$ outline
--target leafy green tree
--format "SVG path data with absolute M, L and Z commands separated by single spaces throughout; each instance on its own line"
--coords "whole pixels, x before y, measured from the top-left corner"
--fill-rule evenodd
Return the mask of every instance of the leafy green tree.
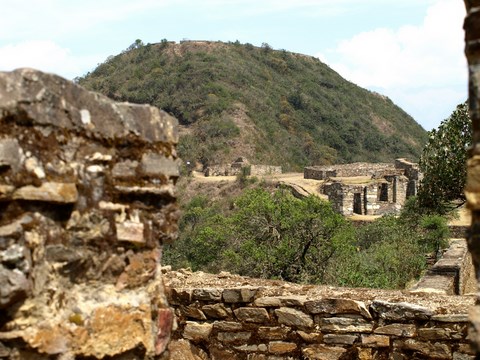
M 452 208 L 451 203 L 455 200 L 465 200 L 463 191 L 466 179 L 466 170 L 467 148 L 472 144 L 472 132 L 471 121 L 469 116 L 467 103 L 463 103 L 458 105 L 455 111 L 445 120 L 440 125 L 437 130 L 431 130 L 429 140 L 423 151 L 420 161 L 420 167 L 424 175 L 418 194 L 418 200 L 421 207 L 425 208 L 438 213 L 445 213 Z
M 350 224 L 340 215 L 335 213 L 329 203 L 313 196 L 302 199 L 295 198 L 289 191 L 281 189 L 276 191 L 272 194 L 265 189 L 257 188 L 252 190 L 248 190 L 234 202 L 238 209 L 232 218 L 236 230 L 235 251 L 239 255 L 238 262 L 232 264 L 244 274 L 252 276 L 282 279 L 292 281 L 305 281 L 322 283 L 325 272 L 336 253 L 343 244 L 343 241 L 353 243 L 353 232 Z

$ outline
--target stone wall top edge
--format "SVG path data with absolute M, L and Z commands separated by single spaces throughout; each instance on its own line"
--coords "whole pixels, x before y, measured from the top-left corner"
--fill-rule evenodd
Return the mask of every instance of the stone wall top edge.
M 272 281 L 267 280 L 243 278 L 237 275 L 219 278 L 216 274 L 201 273 L 200 276 L 196 273 L 187 274 L 183 273 L 177 279 L 177 271 L 171 271 L 164 274 L 166 287 L 176 292 L 205 290 L 209 291 L 216 290 L 221 292 L 227 289 L 239 289 L 244 287 L 238 284 L 246 284 L 245 289 L 259 288 L 256 298 L 268 298 L 268 297 L 285 299 L 290 298 L 301 298 L 305 300 L 338 299 L 343 299 L 359 301 L 369 305 L 376 301 L 384 301 L 394 303 L 405 303 L 417 305 L 430 309 L 436 314 L 463 314 L 467 312 L 469 307 L 475 303 L 475 295 L 465 295 L 461 296 L 432 293 L 412 293 L 406 290 L 388 290 L 361 288 L 346 288 L 316 285 L 294 284 L 276 280 Z
M 0 72 L 0 106 L 3 110 L 0 114 L 0 120 L 11 119 L 36 126 L 46 126 L 73 131 L 81 133 L 84 137 L 111 141 L 120 140 L 124 143 L 144 142 L 149 143 L 178 143 L 178 122 L 175 118 L 164 111 L 150 105 L 136 104 L 125 102 L 117 102 L 98 93 L 92 92 L 58 75 L 29 68 L 20 68 L 9 72 Z M 39 111 L 39 104 L 47 99 L 51 105 L 50 109 Z

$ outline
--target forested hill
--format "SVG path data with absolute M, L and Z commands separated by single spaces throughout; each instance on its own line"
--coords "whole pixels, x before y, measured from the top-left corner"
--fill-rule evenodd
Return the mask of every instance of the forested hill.
M 250 44 L 192 41 L 185 41 L 179 44 L 164 40 L 159 43 L 145 45 L 138 40 L 118 56 L 112 56 L 90 73 L 76 80 L 88 89 L 100 92 L 116 100 L 152 104 L 171 113 L 179 119 L 181 126 L 180 154 L 182 158 L 207 164 L 231 162 L 238 156 L 244 156 L 254 163 L 281 165 L 287 170 L 301 170 L 303 166 L 361 161 L 386 162 L 402 156 L 417 161 L 427 137 L 426 131 L 410 116 L 386 97 L 361 88 L 346 80 L 318 59 L 300 54 L 274 50 L 267 44 L 257 48 Z

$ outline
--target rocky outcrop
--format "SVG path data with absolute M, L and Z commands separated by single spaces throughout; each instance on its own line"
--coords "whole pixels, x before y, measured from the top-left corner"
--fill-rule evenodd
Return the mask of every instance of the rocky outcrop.
M 57 76 L 28 69 L 22 69 L 0 75 L 0 358 L 23 359 L 78 358 L 101 359 L 137 359 L 158 358 L 165 352 L 173 322 L 173 313 L 167 306 L 159 270 L 162 244 L 176 238 L 178 210 L 175 200 L 174 185 L 179 174 L 175 149 L 177 138 L 175 119 L 154 107 L 114 102 Z

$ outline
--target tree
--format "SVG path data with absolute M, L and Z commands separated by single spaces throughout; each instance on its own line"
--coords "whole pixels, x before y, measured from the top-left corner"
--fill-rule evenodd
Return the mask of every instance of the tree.
M 465 201 L 465 197 L 463 191 L 466 179 L 466 170 L 467 148 L 472 144 L 472 132 L 471 121 L 469 116 L 467 103 L 463 103 L 458 105 L 455 111 L 445 120 L 440 125 L 437 130 L 433 130 L 429 132 L 429 140 L 423 151 L 420 161 L 420 168 L 424 175 L 424 177 L 420 184 L 418 195 L 418 200 L 421 207 L 428 210 L 439 213 L 445 213 L 452 209 L 452 201 L 459 200 Z

